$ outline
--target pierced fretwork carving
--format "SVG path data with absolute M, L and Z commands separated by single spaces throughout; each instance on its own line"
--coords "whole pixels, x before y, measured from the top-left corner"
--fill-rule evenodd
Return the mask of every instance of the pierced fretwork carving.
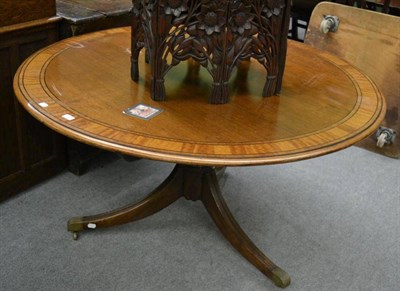
M 164 78 L 170 69 L 181 62 L 191 58 L 207 69 L 213 79 L 212 91 L 209 99 L 210 103 L 221 104 L 229 101 L 228 83 L 234 69 L 241 62 L 253 58 L 259 61 L 266 69 L 266 80 L 262 95 L 271 96 L 280 92 L 283 72 L 285 63 L 290 5 L 288 0 L 133 0 L 132 43 L 132 80 L 139 81 L 138 57 L 141 49 L 146 48 L 147 61 L 151 64 L 151 98 L 160 101 L 165 100 Z

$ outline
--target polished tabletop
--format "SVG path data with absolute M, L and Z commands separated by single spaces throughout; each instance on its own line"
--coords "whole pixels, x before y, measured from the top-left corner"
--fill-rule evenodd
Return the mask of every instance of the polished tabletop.
M 143 75 L 137 84 L 130 79 L 130 28 L 118 28 L 67 39 L 46 48 L 30 57 L 19 69 L 14 80 L 16 96 L 24 107 L 39 120 L 60 133 L 89 144 L 109 150 L 140 157 L 184 164 L 237 166 L 288 162 L 322 155 L 350 146 L 374 132 L 383 118 L 385 110 L 384 97 L 368 77 L 354 67 L 334 56 L 299 43 L 289 42 L 282 92 L 279 96 L 263 98 L 261 94 L 265 80 L 264 68 L 255 61 L 243 62 L 231 80 L 230 91 L 231 99 L 228 104 L 214 105 L 207 103 L 212 81 L 203 67 L 197 75 L 195 68 L 183 62 L 166 76 L 167 101 L 159 102 L 151 100 L 149 93 L 149 70 L 142 55 L 140 66 Z M 144 120 L 123 114 L 123 110 L 140 103 L 161 109 L 162 113 L 149 120 Z

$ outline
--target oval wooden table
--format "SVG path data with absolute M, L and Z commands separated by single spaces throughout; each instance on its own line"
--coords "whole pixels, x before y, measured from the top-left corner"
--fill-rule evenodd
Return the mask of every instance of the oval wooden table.
M 280 96 L 262 98 L 263 68 L 256 62 L 243 63 L 232 79 L 230 87 L 231 101 L 224 105 L 212 105 L 207 102 L 212 79 L 199 67 L 182 64 L 167 75 L 166 86 L 168 100 L 163 102 L 152 101 L 149 94 L 149 70 L 143 56 L 140 61 L 141 71 L 146 72 L 137 84 L 130 79 L 130 28 L 121 28 L 81 36 L 62 41 L 33 55 L 18 70 L 14 82 L 16 96 L 28 112 L 51 128 L 74 139 L 105 149 L 139 157 L 176 163 L 177 165 L 168 178 L 142 201 L 104 214 L 73 218 L 68 223 L 68 230 L 76 234 L 84 229 L 117 225 L 144 218 L 166 207 L 181 197 L 201 201 L 224 236 L 244 257 L 279 286 L 286 287 L 290 282 L 289 276 L 272 262 L 256 247 L 239 226 L 230 212 L 221 195 L 215 168 L 219 166 L 245 166 L 289 162 L 319 156 L 345 148 L 368 136 L 376 129 L 383 117 L 385 110 L 384 98 L 373 83 L 360 71 L 338 58 L 295 42 L 290 42 L 282 91 Z M 162 109 L 160 114 L 149 120 L 132 117 L 122 113 L 125 109 L 140 103 Z

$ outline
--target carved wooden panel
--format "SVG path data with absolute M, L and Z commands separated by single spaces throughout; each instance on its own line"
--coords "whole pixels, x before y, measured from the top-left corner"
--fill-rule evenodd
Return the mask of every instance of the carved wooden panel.
M 132 80 L 137 81 L 139 77 L 138 64 L 138 57 L 142 48 L 146 48 L 151 69 L 152 79 L 151 91 L 153 100 L 165 100 L 164 79 L 165 75 L 175 66 L 181 62 L 192 59 L 205 68 L 213 78 L 213 84 L 209 101 L 216 104 L 229 102 L 228 83 L 233 70 L 243 61 L 253 58 L 259 61 L 266 70 L 266 79 L 262 95 L 269 96 L 279 93 L 283 74 L 287 42 L 286 44 L 290 7 L 290 0 L 224 0 L 220 1 L 206 0 L 133 0 L 132 45 Z

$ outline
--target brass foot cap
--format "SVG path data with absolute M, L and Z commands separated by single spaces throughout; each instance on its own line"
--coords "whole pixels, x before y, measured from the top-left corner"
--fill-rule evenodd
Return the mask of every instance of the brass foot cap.
M 285 271 L 278 267 L 271 272 L 272 273 L 272 277 L 271 279 L 278 287 L 285 288 L 289 285 L 290 285 L 290 281 L 291 281 L 289 276 Z
M 74 232 L 78 232 L 84 229 L 84 224 L 81 217 L 74 217 L 76 218 L 71 218 L 68 222 L 67 227 L 68 231 Z

